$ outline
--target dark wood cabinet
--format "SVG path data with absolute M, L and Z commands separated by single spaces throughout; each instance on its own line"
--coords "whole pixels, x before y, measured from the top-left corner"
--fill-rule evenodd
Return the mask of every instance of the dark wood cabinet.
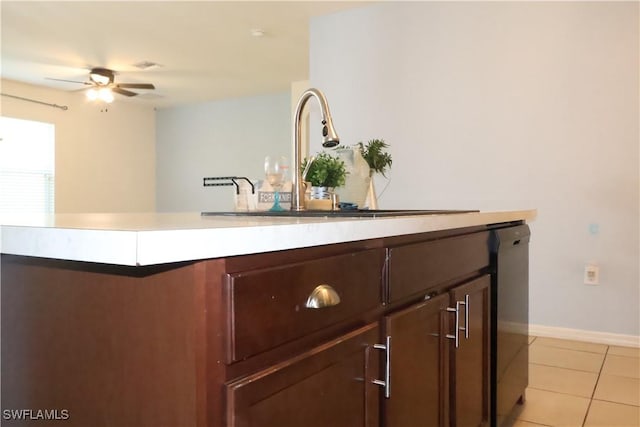
M 226 291 L 230 326 L 228 362 L 239 361 L 292 340 L 377 308 L 381 306 L 381 288 L 384 259 L 384 251 L 379 248 L 285 264 L 247 271 L 243 271 L 226 275 L 224 285 Z M 328 287 L 339 296 L 340 302 L 334 306 L 318 308 L 309 308 L 304 305 L 318 287 Z
M 409 304 L 417 299 L 413 305 L 388 314 L 385 318 L 385 331 L 391 342 L 391 395 L 383 401 L 383 421 L 387 427 L 418 426 L 480 426 L 489 424 L 490 374 L 489 348 L 490 344 L 490 315 L 489 236 L 488 232 L 481 231 L 393 246 L 388 249 L 388 276 L 386 297 L 389 304 Z
M 442 338 L 446 335 L 448 326 L 446 309 L 449 305 L 449 295 L 444 294 L 391 314 L 385 317 L 385 336 L 391 336 L 390 375 L 391 382 L 389 397 L 383 401 L 383 418 L 385 426 L 404 427 L 427 426 L 445 426 L 448 421 L 448 384 L 449 342 Z
M 37 409 L 58 410 L 67 409 L 69 419 L 52 421 L 27 418 L 12 420 L 2 419 L 2 426 L 36 427 L 54 425 L 69 427 L 105 427 L 116 426 L 151 427 L 206 426 L 206 408 L 216 406 L 206 402 L 204 378 L 207 371 L 203 354 L 206 338 L 204 326 L 206 276 L 216 270 L 211 262 L 184 265 L 134 268 L 3 255 L 1 259 L 2 373 L 1 405 L 3 410 Z
M 390 396 L 383 401 L 383 415 L 384 425 L 390 427 L 437 426 L 484 426 L 489 424 L 489 386 L 490 382 L 489 343 L 489 292 L 490 276 L 485 275 L 457 286 L 449 291 L 386 316 L 384 330 L 391 343 L 390 372 Z
M 410 296 L 423 295 L 428 290 L 453 280 L 459 279 L 468 274 L 475 274 L 489 265 L 489 232 L 475 232 L 469 234 L 432 240 L 393 247 L 389 249 L 389 272 L 388 301 L 391 303 L 405 299 Z
M 373 323 L 269 368 L 226 384 L 227 404 L 227 423 L 229 427 L 378 427 L 379 387 L 373 383 L 379 373 L 378 354 L 373 347 L 377 342 L 379 331 L 377 323 Z
M 2 408 L 69 408 L 71 425 L 193 427 L 342 427 L 488 426 L 490 418 L 490 290 L 488 232 L 483 227 L 382 239 L 152 267 L 122 267 L 2 255 L 2 326 L 2 360 Z M 339 299 L 320 308 L 308 302 L 318 287 L 335 291 Z M 35 422 L 13 423 L 25 427 Z
M 490 338 L 489 320 L 490 316 L 490 297 L 489 293 L 490 279 L 488 274 L 475 280 L 457 287 L 450 291 L 452 306 L 457 304 L 459 321 L 458 336 L 458 348 L 455 347 L 455 339 L 449 344 L 454 348 L 451 352 L 451 425 L 463 427 L 488 425 L 490 417 L 489 411 L 490 403 L 490 362 L 489 358 Z

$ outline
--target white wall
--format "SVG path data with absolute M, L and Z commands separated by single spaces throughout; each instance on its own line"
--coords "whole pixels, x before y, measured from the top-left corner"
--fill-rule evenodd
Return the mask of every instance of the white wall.
M 13 95 L 70 107 L 68 111 L 2 96 L 0 114 L 10 117 L 53 123 L 55 127 L 56 148 L 55 175 L 55 209 L 56 213 L 103 212 L 146 212 L 155 210 L 155 114 L 152 108 L 117 100 L 109 106 L 108 112 L 101 112 L 101 107 L 87 102 L 82 92 L 66 92 L 2 79 L 2 92 Z
M 254 179 L 262 179 L 264 174 L 264 159 L 266 155 L 273 154 L 289 156 L 291 151 L 290 124 L 290 92 L 209 102 L 159 110 L 156 119 L 157 151 L 157 210 L 166 212 L 189 211 L 222 211 L 233 210 L 233 187 L 202 187 L 202 177 L 225 176 L 244 176 Z
M 640 336 L 639 293 L 639 84 L 638 3 L 552 2 L 409 2 L 382 4 L 314 19 L 311 26 L 310 81 L 326 93 L 337 130 L 345 144 L 376 137 L 386 139 L 392 146 L 393 164 L 392 181 L 379 203 L 383 208 L 478 208 L 483 210 L 537 208 L 540 216 L 532 223 L 530 321 L 535 324 Z M 601 286 L 582 285 L 584 264 L 592 260 L 601 265 Z

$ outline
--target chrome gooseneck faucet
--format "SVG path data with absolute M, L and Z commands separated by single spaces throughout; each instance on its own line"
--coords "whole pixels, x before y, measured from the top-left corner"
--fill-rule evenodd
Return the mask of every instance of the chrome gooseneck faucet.
M 319 89 L 311 88 L 305 91 L 301 96 L 297 104 L 293 121 L 294 168 L 292 180 L 292 187 L 291 210 L 298 211 L 302 211 L 306 209 L 304 202 L 304 185 L 302 181 L 301 166 L 302 161 L 301 154 L 301 143 L 302 139 L 301 130 L 301 122 L 302 112 L 308 100 L 312 97 L 316 98 L 321 108 L 322 124 L 323 147 L 331 148 L 339 144 L 339 138 L 334 128 L 326 99 L 323 93 Z

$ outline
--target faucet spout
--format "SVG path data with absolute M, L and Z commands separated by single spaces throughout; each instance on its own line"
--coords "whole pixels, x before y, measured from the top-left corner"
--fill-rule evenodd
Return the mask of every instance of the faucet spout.
M 302 161 L 301 154 L 301 143 L 302 139 L 301 130 L 301 119 L 304 108 L 310 98 L 314 97 L 318 102 L 320 106 L 322 119 L 321 123 L 322 127 L 323 146 L 328 148 L 333 147 L 339 144 L 339 138 L 334 128 L 327 101 L 323 93 L 319 89 L 311 88 L 305 91 L 301 96 L 297 104 L 293 120 L 294 172 L 292 178 L 292 187 L 291 210 L 298 211 L 302 211 L 306 209 L 304 202 L 304 186 L 302 180 L 301 165 Z

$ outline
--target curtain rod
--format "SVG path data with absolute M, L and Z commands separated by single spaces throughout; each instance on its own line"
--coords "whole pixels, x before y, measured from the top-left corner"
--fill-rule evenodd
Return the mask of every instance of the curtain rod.
M 8 94 L 4 93 L 0 93 L 0 95 L 8 97 L 25 101 L 53 107 L 58 108 L 64 110 L 68 110 L 68 106 L 64 105 L 60 105 L 51 103 L 44 102 L 32 99 L 22 97 Z

